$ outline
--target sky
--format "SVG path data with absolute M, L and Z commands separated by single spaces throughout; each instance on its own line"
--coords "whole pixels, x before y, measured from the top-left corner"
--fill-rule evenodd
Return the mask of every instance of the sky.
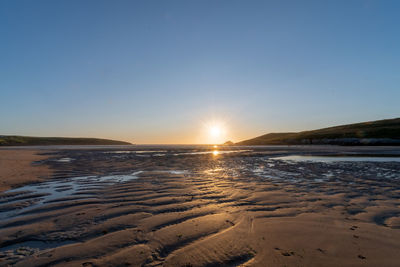
M 97 137 L 123 140 L 138 144 L 175 144 L 218 143 L 229 140 L 239 141 L 271 132 L 308 130 L 349 123 L 400 117 L 400 1 L 329 0 L 325 1 L 237 1 L 233 0 L 201 1 L 128 1 L 72 0 L 44 1 L 2 0 L 0 4 L 0 134 L 43 136 Z

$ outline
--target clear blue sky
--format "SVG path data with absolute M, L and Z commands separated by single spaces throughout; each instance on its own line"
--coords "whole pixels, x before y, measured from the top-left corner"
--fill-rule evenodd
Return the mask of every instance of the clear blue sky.
M 140 143 L 205 143 L 210 140 L 202 133 L 204 126 L 215 120 L 227 130 L 223 138 L 237 141 L 269 132 L 306 130 L 339 124 L 395 117 L 400 117 L 400 1 L 338 1 L 148 1 L 71 1 L 40 1 L 2 0 L 0 4 L 0 134 L 12 134 L 46 136 L 89 136 L 120 139 Z

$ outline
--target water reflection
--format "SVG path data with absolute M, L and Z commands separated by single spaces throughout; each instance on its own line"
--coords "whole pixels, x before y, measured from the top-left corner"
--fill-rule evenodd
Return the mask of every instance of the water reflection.
M 291 156 L 276 157 L 271 159 L 276 160 L 295 161 L 293 162 L 299 161 L 322 162 L 345 162 L 343 161 L 350 162 L 400 162 L 400 157 L 373 157 L 367 156 L 369 157 L 363 156 L 313 156 L 293 155 L 289 155 Z

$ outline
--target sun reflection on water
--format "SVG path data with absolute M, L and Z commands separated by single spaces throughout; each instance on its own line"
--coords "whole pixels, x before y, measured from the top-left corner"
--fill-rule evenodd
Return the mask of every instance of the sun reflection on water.
M 216 157 L 219 153 L 219 151 L 215 150 L 213 152 L 214 157 L 215 155 Z

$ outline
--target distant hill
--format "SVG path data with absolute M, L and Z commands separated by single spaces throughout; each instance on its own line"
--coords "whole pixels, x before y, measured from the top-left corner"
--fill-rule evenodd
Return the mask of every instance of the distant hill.
M 221 145 L 227 146 L 231 146 L 235 144 L 231 141 L 226 141 L 226 142 Z
M 312 144 L 352 145 L 400 145 L 400 118 L 396 118 L 394 119 L 390 119 L 351 124 L 332 127 L 309 131 L 282 133 L 270 133 L 251 139 L 235 143 L 235 145 L 289 145 Z
M 47 145 L 130 145 L 131 143 L 120 141 L 106 139 L 90 138 L 77 138 L 55 137 L 40 137 L 18 136 L 0 135 L 0 146 L 29 146 L 38 145 L 42 146 Z

